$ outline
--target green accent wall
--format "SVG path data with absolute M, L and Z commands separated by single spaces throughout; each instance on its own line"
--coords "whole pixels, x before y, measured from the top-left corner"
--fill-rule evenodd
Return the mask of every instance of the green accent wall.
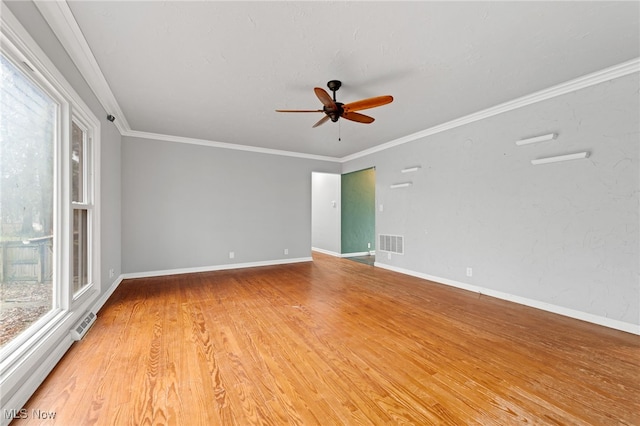
M 342 175 L 341 184 L 341 253 L 357 253 L 375 249 L 375 168 L 366 169 Z M 369 249 L 368 243 L 372 244 Z

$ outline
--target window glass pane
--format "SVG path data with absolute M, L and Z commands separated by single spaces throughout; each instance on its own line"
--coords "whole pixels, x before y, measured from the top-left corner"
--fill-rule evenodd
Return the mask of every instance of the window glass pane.
M 73 225 L 73 288 L 75 293 L 88 284 L 88 223 L 87 218 L 88 214 L 87 210 L 78 209 L 74 210 Z
M 54 151 L 57 116 L 57 105 L 46 93 L 28 79 L 21 70 L 0 53 L 0 347 L 7 343 L 53 308 L 53 227 Z
M 72 201 L 77 202 L 84 202 L 85 195 L 84 192 L 84 169 L 85 133 L 76 123 L 72 123 L 72 157 L 71 161 L 72 169 Z

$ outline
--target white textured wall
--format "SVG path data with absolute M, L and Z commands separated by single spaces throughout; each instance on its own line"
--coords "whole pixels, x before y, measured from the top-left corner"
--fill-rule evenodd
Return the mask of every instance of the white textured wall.
M 630 324 L 640 324 L 639 245 L 639 75 L 633 74 L 434 135 L 347 163 L 342 172 L 375 166 L 377 171 L 376 203 L 385 205 L 382 213 L 377 209 L 376 232 L 404 235 L 406 240 L 405 256 L 379 256 L 377 260 L 389 266 L 441 278 Z M 589 150 L 591 158 L 570 162 L 533 166 L 530 159 Z M 557 131 L 559 138 L 554 141 L 519 147 L 514 144 L 518 139 Z M 413 187 L 391 190 L 389 184 L 412 179 Z M 401 174 L 400 169 L 418 164 L 423 168 L 417 173 Z M 466 267 L 473 267 L 473 277 L 466 277 Z
M 330 252 L 337 255 L 341 253 L 341 178 L 340 174 L 313 173 L 312 180 L 312 247 L 322 250 Z

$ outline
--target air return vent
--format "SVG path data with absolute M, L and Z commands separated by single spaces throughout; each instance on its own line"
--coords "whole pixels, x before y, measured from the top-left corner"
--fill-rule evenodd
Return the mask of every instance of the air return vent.
M 80 322 L 71 330 L 71 337 L 76 341 L 81 340 L 88 331 L 91 326 L 92 326 L 96 319 L 96 315 L 91 312 L 87 312 L 82 318 Z
M 379 244 L 377 248 L 378 250 L 397 254 L 404 254 L 404 237 L 396 235 L 391 235 L 379 234 Z

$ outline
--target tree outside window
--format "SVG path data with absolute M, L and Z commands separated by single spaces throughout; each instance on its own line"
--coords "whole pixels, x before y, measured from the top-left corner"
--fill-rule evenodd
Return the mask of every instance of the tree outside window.
M 5 344 L 53 308 L 53 254 L 54 228 L 53 223 L 54 201 L 54 150 L 56 142 L 56 124 L 58 120 L 58 104 L 51 98 L 4 55 L 0 55 L 0 346 Z

